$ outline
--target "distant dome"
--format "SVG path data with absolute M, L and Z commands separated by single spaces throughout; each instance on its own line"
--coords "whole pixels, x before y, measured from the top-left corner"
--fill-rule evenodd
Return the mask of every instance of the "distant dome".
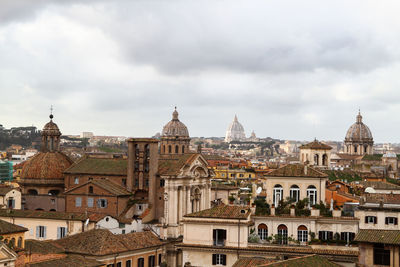
M 73 163 L 71 159 L 63 153 L 59 152 L 40 152 L 28 161 L 24 163 L 21 174 L 21 179 L 64 179 L 63 172 Z
M 61 136 L 61 133 L 56 123 L 54 123 L 51 119 L 50 122 L 46 123 L 41 133 L 42 135 L 53 136 Z
M 238 141 L 244 140 L 246 138 L 245 135 L 244 128 L 239 122 L 236 115 L 235 115 L 234 119 L 229 126 L 226 132 L 225 142 Z
M 187 127 L 183 123 L 179 121 L 178 116 L 179 115 L 176 109 L 176 107 L 172 115 L 172 120 L 166 124 L 163 128 L 161 136 L 164 137 L 189 137 L 189 133 Z
M 365 125 L 362 121 L 362 117 L 360 113 L 357 116 L 356 124 L 355 122 L 348 130 L 345 139 L 345 141 L 359 142 L 361 143 L 367 141 L 373 141 L 373 138 L 370 130 L 367 125 Z

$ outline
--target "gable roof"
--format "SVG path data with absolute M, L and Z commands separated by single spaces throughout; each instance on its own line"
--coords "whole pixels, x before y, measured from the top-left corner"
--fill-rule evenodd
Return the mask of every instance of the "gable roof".
M 390 244 L 393 245 L 400 245 L 400 230 L 380 230 L 360 229 L 358 234 L 356 235 L 354 240 L 359 242 L 372 243 Z
M 251 257 L 253 258 L 240 258 L 236 261 L 232 267 L 256 267 L 260 265 L 270 263 L 268 262 L 274 261 L 270 259 Z
M 15 188 L 11 186 L 0 186 L 0 196 L 4 196 L 9 192 L 13 190 L 13 189 L 20 190 L 19 188 Z
M 330 261 L 324 257 L 317 255 L 307 255 L 307 256 L 295 258 L 277 262 L 260 265 L 258 266 L 279 267 L 296 267 L 300 266 L 317 267 L 339 267 L 341 266 L 337 264 Z
M 0 235 L 5 234 L 15 233 L 24 232 L 28 231 L 28 229 L 24 227 L 13 224 L 0 219 Z
M 106 255 L 147 248 L 157 247 L 163 245 L 163 242 L 158 239 L 152 232 L 148 231 L 116 235 L 112 234 L 109 230 L 103 229 L 94 229 L 81 233 L 66 237 L 65 238 L 53 241 L 54 245 L 61 247 L 68 253 L 76 253 L 90 255 Z
M 267 177 L 309 177 L 324 178 L 329 176 L 323 172 L 313 168 L 309 166 L 306 166 L 302 164 L 288 164 L 286 165 L 281 167 L 270 172 L 265 175 Z
M 80 160 L 64 171 L 64 173 L 69 174 L 81 174 L 104 175 L 112 175 L 127 176 L 127 159 L 115 158 L 109 159 L 111 158 L 95 158 L 85 157 Z
M 170 176 L 178 175 L 183 167 L 185 166 L 189 166 L 194 160 L 200 156 L 200 154 L 194 153 L 186 153 L 188 154 L 172 155 L 160 155 L 159 161 L 158 164 L 158 171 L 159 175 L 172 175 Z
M 82 184 L 65 191 L 65 194 L 75 191 L 75 190 L 84 186 L 90 184 L 97 186 L 103 189 L 116 196 L 122 196 L 131 195 L 132 193 L 127 190 L 123 187 L 113 182 L 109 179 L 105 178 L 101 178 L 99 179 L 93 179 L 86 182 Z
M 85 221 L 88 217 L 83 213 L 67 212 L 47 211 L 25 210 L 20 210 L 12 209 L 14 210 L 6 209 L 0 209 L 0 217 L 7 217 L 30 218 L 47 219 L 64 220 Z
M 198 218 L 206 218 L 227 219 L 247 219 L 251 212 L 249 208 L 250 207 L 244 206 L 230 205 L 220 204 L 220 205 L 204 210 L 185 215 L 183 216 L 185 217 Z
M 302 149 L 308 149 L 331 150 L 332 148 L 332 147 L 321 142 L 315 139 L 314 141 L 300 146 L 299 148 Z

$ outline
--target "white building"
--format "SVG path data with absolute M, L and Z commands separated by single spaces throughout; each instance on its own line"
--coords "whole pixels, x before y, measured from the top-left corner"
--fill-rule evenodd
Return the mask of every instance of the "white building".
M 245 132 L 243 126 L 239 122 L 236 115 L 235 115 L 234 119 L 227 129 L 225 138 L 225 142 L 238 141 L 242 141 L 246 139 Z

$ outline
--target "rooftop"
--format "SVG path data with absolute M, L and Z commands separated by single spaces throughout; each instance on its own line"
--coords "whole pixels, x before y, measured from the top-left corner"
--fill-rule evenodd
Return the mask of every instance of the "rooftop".
M 184 217 L 199 218 L 206 218 L 227 219 L 247 219 L 251 212 L 249 208 L 250 207 L 244 206 L 228 205 L 222 204 L 212 208 L 193 213 L 185 215 Z
M 254 257 L 250 258 L 246 258 L 241 258 L 236 261 L 232 267 L 255 267 L 259 266 L 263 264 L 266 264 L 272 261 L 271 259 L 259 258 Z
M 120 196 L 131 195 L 131 192 L 128 191 L 123 187 L 117 184 L 106 178 L 101 178 L 99 179 L 94 179 L 90 180 L 83 184 L 65 191 L 65 193 L 67 193 L 73 191 L 78 188 L 84 186 L 88 184 L 92 184 L 98 186 L 116 196 Z
M 0 219 L 0 235 L 7 234 L 24 232 L 28 231 L 28 229 L 24 227 L 13 224 Z
M 85 157 L 67 169 L 64 173 L 71 174 L 87 174 L 110 175 L 114 175 L 127 176 L 127 159 L 117 158 L 93 158 Z
M 117 235 L 112 234 L 109 230 L 103 229 L 94 229 L 89 231 L 77 234 L 60 239 L 52 242 L 55 245 L 61 247 L 68 253 L 76 253 L 90 255 L 106 255 L 141 249 L 156 247 L 163 245 L 163 242 L 158 239 L 159 238 L 149 231 Z
M 25 210 L 16 210 L 4 209 L 0 209 L 0 217 L 10 217 L 31 218 L 45 219 L 66 220 L 70 220 L 83 221 L 87 219 L 86 215 L 83 213 L 63 212 L 51 211 L 47 211 Z
M 317 255 L 310 255 L 306 256 L 295 258 L 290 259 L 276 262 L 264 264 L 265 265 L 258 265 L 261 267 L 261 266 L 282 267 L 296 267 L 300 266 L 319 267 L 337 267 L 341 266 L 337 264 L 330 261 L 324 257 Z
M 356 236 L 354 240 L 359 242 L 372 243 L 379 243 L 391 245 L 400 245 L 400 230 L 382 230 L 360 229 L 359 233 Z
M 400 190 L 400 186 L 390 183 L 378 181 L 360 181 L 359 183 L 365 187 L 371 187 L 375 189 L 393 190 Z
M 331 150 L 332 148 L 332 147 L 321 142 L 315 139 L 314 141 L 307 144 L 303 145 L 298 148 L 303 149 L 308 149 L 325 150 Z
M 183 167 L 192 163 L 194 160 L 199 154 L 193 153 L 186 153 L 188 154 L 172 155 L 160 155 L 158 170 L 159 174 L 162 175 L 178 175 Z
M 323 178 L 328 177 L 328 175 L 320 171 L 309 166 L 308 166 L 301 164 L 289 164 L 284 166 L 283 166 L 270 172 L 265 175 L 267 177 L 308 177 Z

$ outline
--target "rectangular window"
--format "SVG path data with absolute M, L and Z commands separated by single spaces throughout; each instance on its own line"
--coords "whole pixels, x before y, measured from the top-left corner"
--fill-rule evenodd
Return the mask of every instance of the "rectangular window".
M 160 267 L 162 259 L 162 254 L 159 254 L 158 257 L 158 264 Z
M 144 267 L 144 258 L 139 258 L 137 262 L 137 266 L 140 267 Z
M 375 216 L 365 216 L 365 223 L 370 224 L 376 224 L 377 222 L 377 217 Z
M 226 255 L 224 254 L 212 254 L 212 265 L 215 265 L 226 266 Z
M 80 178 L 76 177 L 74 179 L 74 184 L 79 184 L 79 179 Z
M 385 224 L 390 225 L 398 225 L 398 219 L 395 217 L 386 217 L 385 220 Z
M 308 231 L 306 230 L 298 230 L 298 241 L 303 242 L 308 242 Z
M 8 208 L 10 209 L 14 209 L 15 207 L 15 201 L 11 196 L 8 200 Z
M 108 264 L 107 267 L 114 267 L 114 264 Z
M 132 267 L 131 264 L 131 260 L 127 260 L 125 264 L 126 267 Z
M 348 243 L 353 241 L 355 237 L 355 233 L 351 232 L 341 232 L 340 236 L 341 240 L 346 241 Z
M 375 244 L 373 250 L 374 265 L 381 265 L 390 266 L 390 250 L 386 250 L 384 245 L 382 244 Z
M 117 265 L 117 267 L 122 267 L 122 262 L 118 262 Z
M 65 227 L 57 227 L 57 239 L 60 239 L 66 236 L 67 232 L 67 228 Z
M 155 265 L 155 257 L 156 256 L 152 255 L 148 257 L 148 267 L 154 267 Z
M 75 207 L 81 207 L 82 203 L 82 198 L 80 197 L 76 197 L 75 200 Z
M 107 206 L 107 199 L 98 199 L 97 203 L 99 208 L 106 208 Z
M 162 179 L 160 181 L 160 187 L 164 187 L 165 185 L 165 181 L 166 180 Z
M 222 229 L 214 229 L 213 232 L 213 245 L 216 246 L 225 246 L 226 234 L 226 230 Z
M 94 201 L 94 199 L 90 197 L 88 198 L 87 199 L 87 206 L 89 207 L 93 207 Z
M 46 226 L 37 226 L 36 229 L 36 238 L 46 238 Z
M 319 239 L 322 240 L 333 240 L 333 232 L 331 231 L 319 231 Z

